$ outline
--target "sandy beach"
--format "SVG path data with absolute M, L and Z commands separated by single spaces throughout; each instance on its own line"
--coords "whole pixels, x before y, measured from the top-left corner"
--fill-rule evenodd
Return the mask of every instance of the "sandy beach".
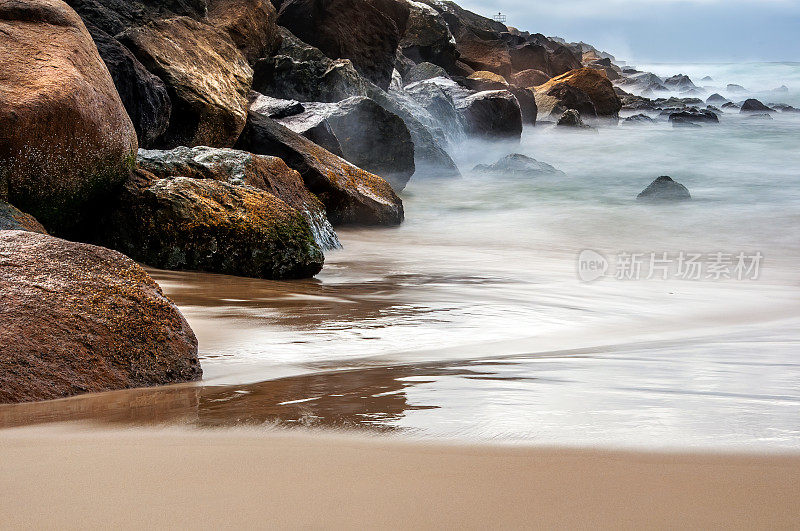
M 230 430 L 221 431 L 167 430 L 106 430 L 51 427 L 0 431 L 0 520 L 3 528 L 71 529 L 184 528 L 218 529 L 223 528 L 569 528 L 638 529 L 646 528 L 793 529 L 800 523 L 800 456 L 774 455 L 766 456 L 621 452 L 607 450 L 557 449 L 509 446 L 442 444 L 326 432 Z

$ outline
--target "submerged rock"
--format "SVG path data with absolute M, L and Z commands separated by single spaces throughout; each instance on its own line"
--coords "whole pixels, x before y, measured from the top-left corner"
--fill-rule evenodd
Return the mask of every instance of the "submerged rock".
M 509 154 L 496 162 L 487 166 L 483 164 L 475 166 L 473 171 L 478 174 L 501 177 L 506 176 L 514 176 L 533 177 L 543 175 L 565 175 L 563 172 L 550 165 L 521 154 Z
M 402 223 L 404 215 L 402 202 L 384 179 L 359 168 L 267 117 L 251 111 L 245 129 L 235 147 L 253 153 L 275 156 L 284 160 L 288 166 L 299 172 L 308 190 L 315 194 L 325 205 L 328 217 L 333 225 L 396 225 Z
M 722 105 L 722 109 L 740 109 L 740 105 L 737 104 L 733 102 L 727 102 Z
M 0 200 L 0 231 L 9 230 L 21 230 L 40 233 L 47 234 L 46 229 L 32 216 L 17 209 L 13 206 Z
M 694 123 L 698 122 L 703 123 L 719 123 L 719 118 L 713 111 L 702 109 L 691 108 L 677 112 L 673 112 L 669 114 L 669 120 L 672 122 L 676 122 L 680 123 L 689 122 Z
M 179 311 L 141 267 L 132 260 L 112 250 L 63 240 L 37 233 L 20 231 L 0 231 L 0 283 L 3 287 L 0 308 L 0 343 L 4 347 L 0 360 L 0 404 L 55 399 L 83 393 L 184 382 L 201 379 L 202 373 L 197 355 L 197 339 Z
M 652 124 L 656 123 L 656 120 L 644 114 L 637 114 L 628 117 L 624 119 L 623 123 L 628 124 Z
M 138 261 L 164 269 L 187 269 L 267 279 L 308 278 L 319 272 L 323 265 L 324 257 L 306 217 L 273 194 L 251 186 L 240 186 L 217 180 L 180 177 L 159 178 L 143 170 L 137 170 L 124 187 L 116 203 L 112 205 L 99 230 L 98 241 L 104 245 L 124 252 Z
M 592 127 L 585 124 L 581 118 L 580 113 L 574 109 L 568 109 L 561 115 L 556 123 L 556 126 L 563 127 L 568 127 L 586 129 L 593 129 Z
M 687 188 L 674 180 L 668 176 L 661 176 L 656 179 L 649 185 L 637 196 L 637 200 L 658 202 L 661 201 L 681 201 L 690 200 L 691 196 Z
M 751 98 L 746 100 L 742 105 L 740 109 L 740 113 L 757 112 L 761 113 L 768 112 L 774 112 L 773 110 L 762 103 L 759 100 Z
M 679 74 L 664 80 L 664 85 L 669 88 L 673 90 L 683 91 L 697 88 L 688 76 L 683 74 Z

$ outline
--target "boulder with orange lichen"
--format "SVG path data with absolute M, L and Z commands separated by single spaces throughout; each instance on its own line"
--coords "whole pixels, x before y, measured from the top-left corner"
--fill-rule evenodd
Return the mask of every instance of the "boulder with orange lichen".
M 251 111 L 245 128 L 236 147 L 249 152 L 280 157 L 292 168 L 300 173 L 308 189 L 322 201 L 326 208 L 329 220 L 335 225 L 397 225 L 403 221 L 404 215 L 402 202 L 386 180 L 355 166 L 264 115 Z
M 590 68 L 580 68 L 555 77 L 543 84 L 535 87 L 537 94 L 546 93 L 553 87 L 561 83 L 565 83 L 582 91 L 591 101 L 598 116 L 616 119 L 622 106 L 621 100 L 616 93 L 612 84 L 603 71 Z
M 527 69 L 512 75 L 508 80 L 511 84 L 520 88 L 531 88 L 542 84 L 546 82 L 550 79 L 550 76 L 540 70 L 534 69 Z
M 175 306 L 141 267 L 132 260 L 112 250 L 63 240 L 42 234 L 22 231 L 0 231 L 0 340 L 0 404 L 61 398 L 83 393 L 184 382 L 198 379 L 203 375 L 197 356 L 197 339 L 188 324 Z
M 208 178 L 198 179 L 180 176 L 161 178 L 139 168 L 125 185 L 99 226 L 96 238 L 98 243 L 125 253 L 140 262 L 163 269 L 196 270 L 242 276 L 271 279 L 309 278 L 318 273 L 323 265 L 324 257 L 306 217 L 301 212 L 267 191 L 247 185 L 236 185 Z

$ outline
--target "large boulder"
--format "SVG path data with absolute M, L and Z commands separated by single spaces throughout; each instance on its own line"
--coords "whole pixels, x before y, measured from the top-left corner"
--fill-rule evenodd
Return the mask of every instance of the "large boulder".
M 32 216 L 19 210 L 10 204 L 0 201 L 0 231 L 9 230 L 21 230 L 40 233 L 47 234 L 46 229 Z
M 676 112 L 669 112 L 668 116 L 669 121 L 675 123 L 698 123 L 711 123 L 715 124 L 719 123 L 719 117 L 712 111 L 704 109 L 689 108 L 689 109 Z
M 537 33 L 522 44 L 513 46 L 509 49 L 513 70 L 518 72 L 530 69 L 540 70 L 551 76 L 556 76 L 581 67 L 581 59 L 565 46 Z
M 0 340 L 3 350 L 0 360 L 0 404 L 62 398 L 76 394 L 199 380 L 202 374 L 197 355 L 197 341 L 190 327 L 175 306 L 141 267 L 132 260 L 112 250 L 63 240 L 37 233 L 20 231 L 1 231 L 0 236 Z
M 705 100 L 707 104 L 722 104 L 728 102 L 729 100 L 721 95 L 717 93 L 714 93 Z
M 508 81 L 513 85 L 520 88 L 531 88 L 542 84 L 548 81 L 552 77 L 542 71 L 535 69 L 527 69 L 516 73 L 511 76 Z
M 589 97 L 580 89 L 563 82 L 550 86 L 547 90 L 537 91 L 535 97 L 540 119 L 552 119 L 560 117 L 567 109 L 574 109 L 582 116 L 589 118 L 596 118 L 597 114 L 593 103 Z
M 456 108 L 452 93 L 455 91 L 460 94 L 462 90 L 454 81 L 447 78 L 441 77 L 413 83 L 406 86 L 404 92 L 423 108 L 442 129 L 447 139 L 454 142 L 462 140 L 465 135 L 465 126 L 460 113 Z M 443 86 L 451 88 L 446 91 Z M 464 96 L 468 95 L 468 92 L 464 91 Z
M 432 7 L 419 2 L 409 1 L 410 15 L 405 33 L 399 45 L 404 56 L 416 63 L 432 63 L 447 71 L 452 71 L 459 57 L 459 53 L 456 48 L 455 40 L 442 16 Z M 409 83 L 438 76 L 435 75 L 406 81 Z
M 253 153 L 276 156 L 282 159 L 292 168 L 300 173 L 307 188 L 319 198 L 325 205 L 329 220 L 335 225 L 396 225 L 402 223 L 404 215 L 402 203 L 388 183 L 380 177 L 365 171 L 338 157 L 266 116 L 251 111 L 245 128 L 236 147 Z
M 582 129 L 593 129 L 592 127 L 584 123 L 579 112 L 574 109 L 568 109 L 560 116 L 556 122 L 556 127 L 564 127 Z
M 605 75 L 604 72 L 590 68 L 580 68 L 555 77 L 543 84 L 536 87 L 536 93 L 546 92 L 552 87 L 560 83 L 565 83 L 584 92 L 592 102 L 598 117 L 617 118 L 622 105 L 621 101 L 615 92 L 612 84 Z
M 270 193 L 254 187 L 234 185 L 219 180 L 182 177 L 159 178 L 143 170 L 138 170 L 125 185 L 98 228 L 97 242 L 120 251 L 143 263 L 165 269 L 185 269 L 269 279 L 308 278 L 322 270 L 324 258 L 306 218 L 302 213 Z
M 110 35 L 117 35 L 133 27 L 145 25 L 156 20 L 181 16 L 185 16 L 200 21 L 205 20 L 209 5 L 209 0 L 65 0 L 85 21 L 94 25 Z
M 502 40 L 488 40 L 466 33 L 462 37 L 458 42 L 457 48 L 460 55 L 460 60 L 476 71 L 489 71 L 504 76 L 511 75 L 513 70 L 508 47 Z
M 488 165 L 482 164 L 477 166 L 472 170 L 477 174 L 494 177 L 536 177 L 546 175 L 565 175 L 563 172 L 548 164 L 521 154 L 516 153 L 507 155 L 496 162 Z
M 272 55 L 277 50 L 281 43 L 281 35 L 277 26 L 277 14 L 273 5 L 269 0 L 208 0 L 208 19 L 211 24 L 227 33 L 237 47 L 251 64 L 260 58 Z
M 405 31 L 410 12 L 408 4 L 403 0 L 286 0 L 281 4 L 277 22 L 303 41 L 319 49 L 332 59 L 349 59 L 363 76 L 385 90 L 389 86 L 396 58 L 396 50 Z
M 690 200 L 691 196 L 686 187 L 667 176 L 661 176 L 656 179 L 637 196 L 637 200 L 652 202 L 660 202 L 681 201 Z
M 158 143 L 164 147 L 205 145 L 217 147 L 231 146 L 237 139 L 246 121 L 249 104 L 247 97 L 251 87 L 253 72 L 247 61 L 227 34 L 213 27 L 187 17 L 178 17 L 172 19 L 153 21 L 146 26 L 133 28 L 118 36 L 119 40 L 130 49 L 149 71 L 159 76 L 167 85 L 173 107 L 168 130 Z
M 493 90 L 480 92 L 455 100 L 456 107 L 462 115 L 468 133 L 474 136 L 492 139 L 520 139 L 522 131 L 522 115 L 517 98 L 510 92 L 506 90 Z
M 320 135 L 317 131 L 329 129 L 334 134 L 344 159 L 365 170 L 380 176 L 387 180 L 396 191 L 401 191 L 415 171 L 414 158 L 414 146 L 408 129 L 402 119 L 395 114 L 388 111 L 369 98 L 355 97 L 336 103 L 305 103 L 305 112 L 278 121 L 296 133 L 303 134 L 310 131 L 312 140 Z
M 255 92 L 251 92 L 250 97 L 251 108 L 262 114 L 269 116 L 270 118 L 277 119 L 296 115 L 305 111 L 304 105 L 296 100 L 288 100 L 270 97 Z
M 688 76 L 683 74 L 679 74 L 668 78 L 664 80 L 664 85 L 669 88 L 673 90 L 683 91 L 697 88 Z
M 61 0 L 0 1 L 0 124 L 0 200 L 6 200 L 39 219 L 50 231 L 58 234 L 71 235 L 92 217 L 92 208 L 112 188 L 125 179 L 134 163 L 137 146 L 136 132 L 116 90 L 112 79 L 80 17 Z
M 224 148 L 201 147 L 192 148 L 180 147 L 168 151 L 154 150 L 140 150 L 137 160 L 140 168 L 163 180 L 180 176 L 195 179 L 211 179 L 238 186 L 246 185 L 269 192 L 303 214 L 310 225 L 315 241 L 324 249 L 339 248 L 340 244 L 334 230 L 327 219 L 324 206 L 317 197 L 307 190 L 300 174 L 286 165 L 280 158 L 254 154 L 242 151 Z
M 747 100 L 741 105 L 740 113 L 753 113 L 751 112 L 766 113 L 773 112 L 775 111 L 758 100 L 753 98 Z
M 303 42 L 286 29 L 281 29 L 282 43 L 275 56 L 259 59 L 254 65 L 253 90 L 272 97 L 291 100 L 325 102 L 337 102 L 353 96 L 366 96 L 367 92 L 366 84 L 348 59 L 332 59 L 326 56 L 318 49 Z
M 591 62 L 586 66 L 604 71 L 608 80 L 614 81 L 622 78 L 622 70 L 617 65 L 613 64 L 609 58 L 604 58 Z
M 422 62 L 410 68 L 403 77 L 404 84 L 410 84 L 421 81 L 438 77 L 448 77 L 447 72 L 441 67 L 432 63 L 426 62 Z
M 520 88 L 515 86 L 509 85 L 505 79 L 500 75 L 489 72 L 478 71 L 472 74 L 465 79 L 459 81 L 468 88 L 479 92 L 489 90 L 506 90 L 512 93 L 516 98 L 521 110 L 523 124 L 535 125 L 537 118 L 538 110 L 535 91 L 531 88 Z
M 87 28 L 91 34 L 102 58 L 108 68 L 121 99 L 137 133 L 139 146 L 146 148 L 154 146 L 168 128 L 172 107 L 166 86 L 161 79 L 150 73 L 126 47 L 102 30 L 88 23 Z

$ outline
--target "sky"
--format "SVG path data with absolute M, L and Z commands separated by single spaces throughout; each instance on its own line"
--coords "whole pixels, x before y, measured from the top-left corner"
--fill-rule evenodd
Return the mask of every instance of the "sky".
M 800 61 L 800 0 L 498 0 L 456 0 L 459 5 L 485 16 L 491 16 L 499 11 L 508 16 L 506 24 L 529 32 L 562 37 L 571 42 L 585 41 L 624 60 L 635 62 L 729 62 L 752 61 Z

